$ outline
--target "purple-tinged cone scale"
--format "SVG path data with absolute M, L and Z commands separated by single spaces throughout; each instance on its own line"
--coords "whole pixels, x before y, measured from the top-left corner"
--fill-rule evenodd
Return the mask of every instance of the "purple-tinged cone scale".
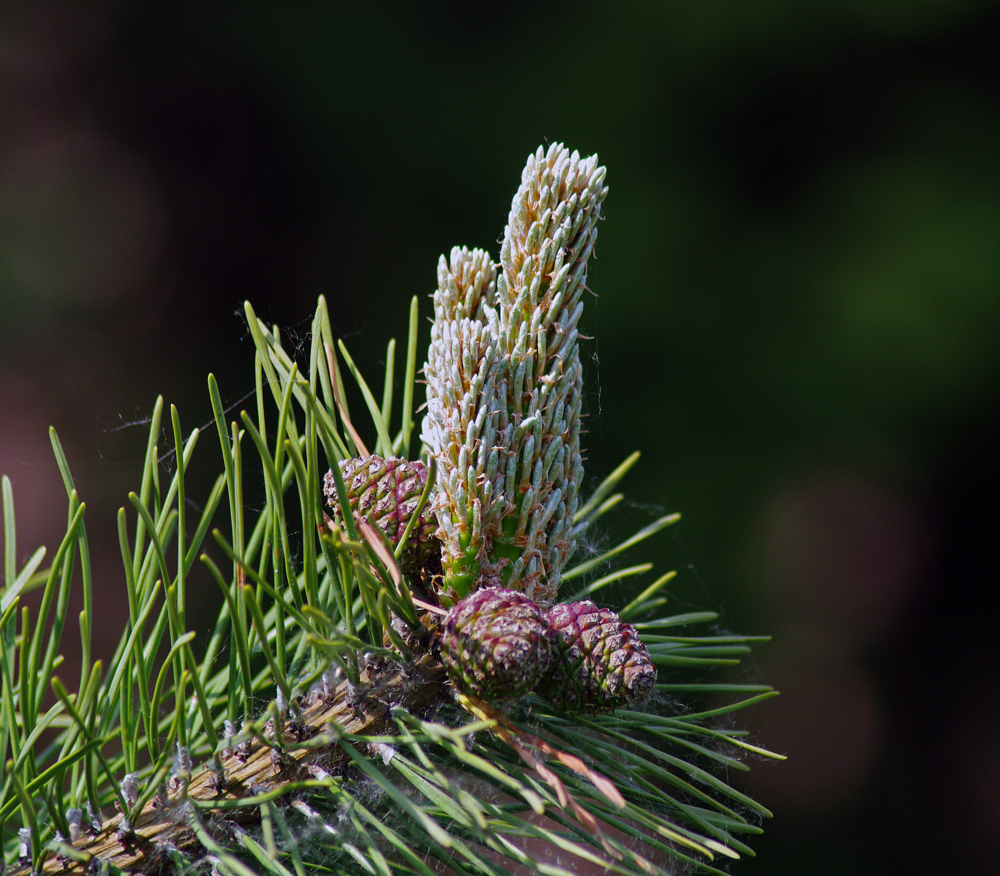
M 590 600 L 580 602 L 554 605 L 547 613 L 547 621 L 558 636 L 557 657 L 552 670 L 536 690 L 540 696 L 564 712 L 591 712 L 610 711 L 642 699 L 652 692 L 657 675 L 646 648 L 634 628 L 609 609 L 599 608 Z
M 532 690 L 550 668 L 555 657 L 556 637 L 540 608 L 519 592 L 502 588 L 484 588 L 463 599 L 451 608 L 444 620 L 440 644 L 441 659 L 451 679 L 459 690 L 489 702 L 517 697 Z
M 396 458 L 371 457 L 341 460 L 339 464 L 352 510 L 379 528 L 396 547 L 417 505 L 427 480 L 427 470 L 423 463 Z M 429 559 L 441 549 L 435 535 L 437 524 L 429 508 L 425 506 L 407 542 L 407 546 L 400 559 L 400 566 L 403 572 L 416 573 L 423 569 Z M 324 494 L 333 519 L 339 526 L 343 524 L 334 475 L 331 470 L 324 478 Z

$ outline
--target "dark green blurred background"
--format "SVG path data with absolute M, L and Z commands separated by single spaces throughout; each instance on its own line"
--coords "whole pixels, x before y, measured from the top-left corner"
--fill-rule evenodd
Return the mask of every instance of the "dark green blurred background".
M 5 2 L 0 9 L 0 469 L 14 481 L 21 552 L 58 541 L 66 510 L 45 427 L 60 431 L 83 498 L 111 636 L 117 637 L 124 609 L 114 513 L 138 483 L 147 416 L 158 393 L 179 406 L 186 431 L 211 419 L 204 377 L 213 370 L 235 414 L 252 387 L 252 349 L 240 314 L 243 300 L 302 340 L 319 293 L 328 296 L 337 330 L 370 376 L 377 375 L 389 337 L 403 338 L 408 298 L 433 291 L 437 256 L 455 244 L 488 247 L 494 255 L 526 155 L 545 140 L 600 154 L 610 185 L 584 321 L 589 406 L 587 462 L 595 482 L 635 448 L 644 458 L 625 486 L 632 501 L 605 538 L 677 509 L 685 519 L 634 556 L 680 572 L 670 591 L 673 607 L 718 609 L 727 628 L 776 635 L 739 677 L 773 682 L 784 694 L 743 718 L 759 742 L 790 756 L 786 764 L 759 763 L 739 782 L 777 813 L 735 874 L 985 873 L 1000 826 L 1000 686 L 991 630 L 997 626 L 996 563 L 1000 362 L 1000 84 L 998 4 L 965 0 L 802 2 L 436 3 L 432 4 Z M 208 431 L 196 458 L 204 479 L 216 472 L 217 437 Z

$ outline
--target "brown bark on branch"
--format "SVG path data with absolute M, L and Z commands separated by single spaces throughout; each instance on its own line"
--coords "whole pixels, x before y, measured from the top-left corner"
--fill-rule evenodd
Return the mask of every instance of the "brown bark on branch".
M 308 766 L 317 765 L 329 771 L 347 759 L 343 749 L 335 743 L 316 747 L 315 736 L 324 732 L 377 735 L 395 726 L 390 714 L 390 704 L 400 704 L 412 712 L 441 699 L 447 681 L 443 668 L 435 656 L 426 653 L 405 670 L 377 673 L 374 680 L 364 673 L 359 688 L 365 693 L 360 702 L 351 699 L 347 682 L 338 686 L 333 697 L 307 707 L 296 723 L 284 726 L 280 750 L 254 738 L 242 757 L 233 753 L 224 758 L 225 787 L 220 789 L 215 773 L 206 767 L 190 779 L 188 785 L 170 793 L 167 808 L 160 808 L 154 800 L 145 806 L 129 834 L 120 831 L 122 815 L 107 819 L 97 835 L 82 834 L 73 846 L 73 861 L 52 851 L 44 863 L 43 874 L 86 873 L 105 861 L 129 874 L 160 874 L 168 871 L 171 861 L 168 851 L 193 852 L 199 843 L 187 822 L 188 807 L 211 802 L 245 800 L 286 787 L 294 781 L 309 778 Z M 260 818 L 258 806 L 244 806 L 225 810 L 225 819 L 207 826 L 211 832 L 225 833 L 225 823 L 248 823 Z M 7 871 L 16 876 L 29 876 L 30 864 Z M 219 837 L 221 845 L 231 846 L 231 836 Z

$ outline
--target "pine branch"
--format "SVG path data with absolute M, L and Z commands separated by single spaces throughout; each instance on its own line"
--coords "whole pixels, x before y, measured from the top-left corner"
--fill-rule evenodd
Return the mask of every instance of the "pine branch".
M 183 438 L 177 409 L 168 411 L 175 472 L 161 484 L 162 399 L 154 407 L 141 483 L 118 518 L 129 620 L 107 668 L 91 659 L 90 635 L 95 619 L 85 513 L 56 434 L 50 436 L 68 498 L 66 533 L 47 568 L 40 548 L 20 570 L 12 489 L 3 478 L 4 590 L 0 598 L 0 834 L 13 872 L 186 873 L 210 865 L 218 873 L 430 873 L 434 863 L 458 873 L 550 872 L 552 862 L 527 852 L 527 841 L 617 873 L 719 872 L 716 861 L 753 853 L 743 840 L 769 812 L 718 776 L 745 767 L 743 757 L 775 757 L 718 721 L 773 695 L 769 687 L 713 680 L 708 671 L 733 666 L 764 638 L 696 631 L 717 618 L 709 611 L 664 616 L 666 573 L 647 586 L 619 612 L 594 603 L 610 584 L 646 574 L 652 564 L 613 565 L 678 519 L 667 515 L 597 556 L 572 564 L 577 539 L 621 501 L 618 484 L 639 459 L 634 453 L 586 498 L 581 496 L 582 374 L 576 328 L 606 186 L 604 168 L 558 144 L 530 155 L 511 212 L 498 265 L 483 250 L 456 249 L 438 265 L 420 460 L 410 457 L 419 319 L 416 298 L 411 306 L 403 403 L 393 418 L 394 342 L 389 343 L 381 404 L 331 328 L 324 299 L 319 299 L 305 368 L 284 349 L 280 332 L 245 309 L 255 347 L 256 411 L 227 424 L 218 385 L 208 378 L 223 469 L 196 520 L 190 519 L 186 476 L 200 433 Z M 192 647 L 186 588 L 199 560 L 225 600 L 199 661 Z M 56 675 L 71 588 L 83 590 L 81 679 L 73 695 Z M 259 458 L 267 499 L 259 517 L 248 517 L 242 477 L 248 453 Z M 722 693 L 743 698 L 697 713 L 675 700 Z M 363 397 L 371 427 L 349 413 L 345 374 Z M 34 588 L 42 591 L 36 618 L 19 601 Z M 44 714 L 40 706 L 50 686 L 58 701 Z M 361 436 L 375 434 L 372 455 Z
M 145 805 L 128 830 L 123 828 L 123 814 L 106 820 L 98 831 L 48 858 L 43 873 L 66 873 L 68 859 L 88 869 L 94 861 L 132 873 L 156 874 L 169 871 L 173 865 L 172 852 L 188 854 L 199 848 L 201 841 L 191 825 L 191 812 L 196 809 L 202 818 L 218 816 L 219 822 L 211 832 L 222 844 L 232 843 L 233 826 L 260 820 L 260 805 L 308 789 L 333 788 L 338 784 L 332 776 L 349 758 L 338 742 L 345 735 L 378 735 L 395 726 L 390 714 L 394 706 L 418 711 L 441 698 L 446 680 L 441 664 L 426 654 L 409 668 L 379 673 L 375 679 L 364 670 L 359 689 L 345 681 L 327 696 L 320 695 L 296 717 L 284 716 L 280 734 L 275 734 L 273 717 L 252 735 L 242 733 L 228 741 L 229 747 L 220 759 L 220 772 L 206 767 L 188 779 L 174 780 L 174 787 Z M 32 869 L 26 865 L 8 872 L 15 876 L 28 876 Z

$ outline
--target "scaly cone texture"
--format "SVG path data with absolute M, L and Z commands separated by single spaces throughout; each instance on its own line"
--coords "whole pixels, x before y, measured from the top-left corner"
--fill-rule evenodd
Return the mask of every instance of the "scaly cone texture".
M 464 692 L 491 701 L 519 696 L 532 690 L 551 666 L 556 655 L 556 635 L 538 606 L 517 592 L 502 588 L 484 588 L 456 603 L 445 617 L 440 643 L 442 661 L 454 684 Z
M 339 465 L 343 476 L 351 509 L 378 527 L 396 547 L 417 505 L 427 480 L 427 469 L 422 463 L 395 458 L 384 458 L 373 455 L 367 458 L 356 458 L 340 461 Z M 439 547 L 434 535 L 437 526 L 426 505 L 412 531 L 400 560 L 401 571 L 412 573 L 419 572 Z M 324 493 L 334 521 L 343 525 L 334 476 L 331 470 L 324 478 Z
M 608 711 L 637 701 L 651 694 L 656 681 L 657 672 L 634 627 L 622 621 L 614 611 L 600 608 L 589 600 L 553 606 L 545 617 L 558 637 L 557 658 L 550 673 L 544 678 L 537 690 L 538 694 L 561 710 L 568 712 L 591 712 Z
M 501 272 L 497 274 L 483 251 L 452 250 L 450 266 L 441 260 L 430 355 L 426 368 L 428 403 L 422 439 L 438 460 L 441 486 L 435 509 L 442 533 L 446 599 L 459 598 L 474 587 L 500 585 L 519 590 L 538 603 L 551 604 L 558 591 L 561 573 L 583 528 L 573 524 L 583 470 L 580 443 L 582 380 L 577 331 L 588 262 L 596 237 L 601 204 L 606 196 L 605 171 L 593 156 L 584 160 L 558 143 L 529 157 L 513 202 L 501 254 Z

